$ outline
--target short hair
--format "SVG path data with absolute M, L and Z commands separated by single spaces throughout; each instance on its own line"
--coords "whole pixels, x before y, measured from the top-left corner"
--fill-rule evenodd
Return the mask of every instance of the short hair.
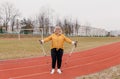
M 55 32 L 58 27 L 61 31 L 60 34 L 62 34 L 62 28 L 59 26 L 55 26 L 54 31 Z

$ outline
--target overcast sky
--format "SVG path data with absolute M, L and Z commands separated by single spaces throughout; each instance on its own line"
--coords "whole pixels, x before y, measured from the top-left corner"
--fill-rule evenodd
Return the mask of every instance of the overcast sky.
M 49 7 L 53 9 L 55 14 L 61 17 L 67 16 L 68 17 L 73 17 L 74 19 L 78 19 L 81 24 L 85 24 L 89 23 L 91 26 L 105 29 L 110 30 L 117 30 L 119 29 L 120 31 L 120 0 L 0 0 L 0 4 L 5 2 L 9 2 L 13 3 L 16 7 L 17 8 L 19 9 L 22 14 L 22 16 L 27 17 L 34 15 L 39 12 L 40 8 L 43 6 Z

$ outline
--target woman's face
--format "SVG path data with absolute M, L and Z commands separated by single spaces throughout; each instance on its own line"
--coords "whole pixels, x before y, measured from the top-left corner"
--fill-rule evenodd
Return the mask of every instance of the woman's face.
M 60 34 L 61 32 L 61 28 L 56 28 L 55 32 L 56 34 Z

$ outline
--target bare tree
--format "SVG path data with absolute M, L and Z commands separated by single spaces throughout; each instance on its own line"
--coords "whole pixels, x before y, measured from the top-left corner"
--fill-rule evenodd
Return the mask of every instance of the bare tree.
M 66 18 L 65 17 L 63 24 L 64 32 L 67 36 L 68 34 L 68 29 L 69 31 L 68 27 L 68 23 Z
M 92 25 L 88 22 L 86 22 L 85 27 L 86 36 L 89 36 L 90 31 L 90 27 Z
M 65 31 L 63 26 L 63 22 L 59 19 L 57 17 L 56 22 L 56 26 L 60 26 L 62 29 L 64 34 Z
M 78 24 L 78 20 L 76 20 L 75 25 L 75 34 L 78 35 L 80 25 Z
M 1 25 L 2 21 L 1 23 L 2 18 L 1 15 L 0 15 L 0 34 L 2 31 L 2 23 Z M 1 14 L 1 10 L 0 8 L 0 14 Z
M 24 34 L 32 33 L 33 32 L 34 24 L 33 26 L 34 23 L 35 22 L 30 19 L 25 19 L 25 17 L 22 21 L 21 19 L 21 23 L 22 27 L 21 28 L 25 30 L 20 31 L 26 33 Z M 31 30 L 28 30 L 29 29 Z
M 1 11 L 1 7 L 0 9 L 0 25 L 2 20 Z
M 62 27 L 63 25 L 62 21 L 61 20 L 57 18 L 56 23 L 56 25 Z
M 38 18 L 38 23 L 40 28 L 43 28 L 44 34 L 47 35 L 48 35 L 50 27 L 51 24 L 52 26 L 51 22 L 52 18 L 52 9 L 48 8 L 49 7 L 45 8 L 47 7 L 42 7 L 40 10 L 39 14 L 37 20 Z M 50 19 L 51 19 L 51 20 L 50 21 Z
M 20 23 L 18 18 L 16 21 L 16 29 L 19 30 L 20 28 Z
M 63 24 L 64 31 L 66 35 L 72 35 L 73 33 L 73 24 L 74 24 L 71 19 L 65 18 Z
M 13 27 L 15 23 L 15 20 L 20 14 L 18 10 L 19 9 L 16 9 L 14 5 L 10 3 L 6 2 L 7 3 L 3 3 L 1 6 L 1 15 L 3 24 L 6 29 L 7 32 L 8 28 L 8 25 L 10 25 L 12 29 L 12 32 L 14 30 Z
M 2 16 L 1 13 L 2 15 L 1 9 L 0 7 L 0 27 L 2 31 Z

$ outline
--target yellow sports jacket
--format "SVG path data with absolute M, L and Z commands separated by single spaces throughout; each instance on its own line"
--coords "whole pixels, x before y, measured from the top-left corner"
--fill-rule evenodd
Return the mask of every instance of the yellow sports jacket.
M 47 42 L 51 40 L 52 44 L 51 47 L 51 49 L 54 48 L 60 49 L 59 48 L 63 49 L 64 47 L 64 42 L 68 42 L 68 43 L 72 44 L 72 40 L 71 40 L 62 34 L 58 36 L 55 34 L 53 34 L 43 40 L 45 42 Z

